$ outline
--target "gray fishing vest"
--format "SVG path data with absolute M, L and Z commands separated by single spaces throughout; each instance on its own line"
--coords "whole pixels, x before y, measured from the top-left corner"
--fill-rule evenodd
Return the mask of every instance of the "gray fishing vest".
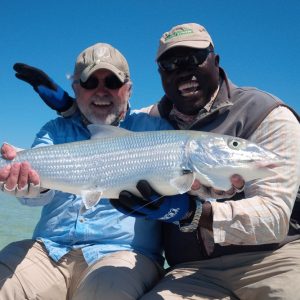
M 237 87 L 227 81 L 224 71 L 220 69 L 223 80 L 217 97 L 214 104 L 214 110 L 199 117 L 189 129 L 203 131 L 212 132 L 234 136 L 246 139 L 252 134 L 271 111 L 278 106 L 287 106 L 279 99 L 272 95 L 254 88 Z M 216 243 L 213 253 L 208 256 L 205 250 L 199 230 L 191 233 L 184 233 L 179 230 L 177 225 L 167 223 L 163 223 L 163 239 L 166 258 L 170 266 L 185 262 L 207 259 L 225 255 L 243 252 L 273 250 L 278 248 L 290 241 L 300 238 L 300 196 L 298 191 L 298 196 L 292 214 L 289 232 L 286 238 L 283 242 L 279 243 L 260 245 L 237 245 L 221 246 Z M 167 119 L 177 129 L 176 123 L 168 118 L 172 106 L 171 101 L 164 96 L 158 106 L 161 116 Z M 244 198 L 243 192 L 234 196 L 231 200 L 237 201 Z M 293 112 L 300 122 L 300 118 L 295 111 L 288 107 Z

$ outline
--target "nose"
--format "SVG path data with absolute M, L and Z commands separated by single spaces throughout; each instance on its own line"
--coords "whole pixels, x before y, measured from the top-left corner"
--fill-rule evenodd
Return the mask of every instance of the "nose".
M 104 95 L 108 94 L 108 91 L 104 84 L 103 80 L 99 80 L 98 86 L 97 87 L 95 93 L 99 95 Z

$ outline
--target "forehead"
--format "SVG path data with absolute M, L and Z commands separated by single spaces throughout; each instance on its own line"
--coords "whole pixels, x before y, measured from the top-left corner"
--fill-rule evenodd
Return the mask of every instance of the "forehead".
M 99 69 L 97 70 L 90 75 L 94 77 L 95 77 L 99 79 L 102 79 L 114 74 L 113 72 L 107 69 Z

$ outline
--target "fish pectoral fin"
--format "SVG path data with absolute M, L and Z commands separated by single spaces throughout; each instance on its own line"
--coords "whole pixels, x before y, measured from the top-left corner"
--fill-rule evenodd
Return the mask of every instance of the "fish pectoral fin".
M 127 135 L 132 134 L 132 132 L 123 128 L 118 127 L 109 125 L 90 124 L 87 126 L 91 134 L 91 139 L 100 139 L 102 138 L 123 136 Z
M 103 193 L 103 191 L 95 190 L 82 190 L 81 193 L 82 200 L 86 209 L 89 209 L 94 206 L 97 205 L 100 200 Z
M 201 185 L 213 188 L 219 190 L 226 191 L 230 189 L 231 187 L 231 183 L 229 177 L 226 177 L 224 174 L 223 176 L 221 170 L 220 172 L 219 170 L 218 175 L 216 171 L 216 173 L 207 172 L 206 174 L 202 172 L 197 172 L 196 177 L 199 181 L 200 181 Z
M 201 170 L 195 166 L 194 165 L 195 175 L 196 179 L 200 181 L 201 185 L 208 186 L 206 187 L 210 187 L 214 184 L 213 183 L 209 175 L 204 173 L 204 172 L 205 171 Z
M 229 178 L 221 177 L 215 177 L 211 179 L 212 183 L 212 187 L 215 189 L 223 191 L 227 191 L 230 190 L 231 186 L 231 183 Z
M 195 178 L 195 174 L 191 172 L 178 177 L 174 178 L 170 180 L 170 185 L 174 187 L 175 187 L 178 192 L 178 193 L 182 194 L 186 192 L 190 191 L 190 190 Z

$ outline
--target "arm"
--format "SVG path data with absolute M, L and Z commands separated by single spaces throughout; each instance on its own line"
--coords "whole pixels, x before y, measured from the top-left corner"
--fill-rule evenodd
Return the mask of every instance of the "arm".
M 215 243 L 228 244 L 247 244 L 251 245 L 269 243 L 279 242 L 286 236 L 289 225 L 289 220 L 300 181 L 300 125 L 294 116 L 287 108 L 279 107 L 271 112 L 250 138 L 253 141 L 285 158 L 287 163 L 274 169 L 278 175 L 261 180 L 258 180 L 250 183 L 246 183 L 244 191 L 246 198 L 239 201 L 227 201 L 223 203 L 212 202 L 213 218 L 213 235 Z
M 56 111 L 63 116 L 69 116 L 73 114 L 75 110 L 76 106 L 73 98 L 69 96 L 67 92 L 65 91 L 58 85 L 45 73 L 41 70 L 31 66 L 24 64 L 20 63 L 16 63 L 13 67 L 16 72 L 15 76 L 19 79 L 29 83 L 38 94 L 45 103 L 51 108 Z
M 151 116 L 158 117 L 160 117 L 160 113 L 159 113 L 157 104 L 152 104 L 154 105 L 151 105 L 147 107 L 142 108 L 137 110 L 137 112 L 147 113 L 148 114 Z

